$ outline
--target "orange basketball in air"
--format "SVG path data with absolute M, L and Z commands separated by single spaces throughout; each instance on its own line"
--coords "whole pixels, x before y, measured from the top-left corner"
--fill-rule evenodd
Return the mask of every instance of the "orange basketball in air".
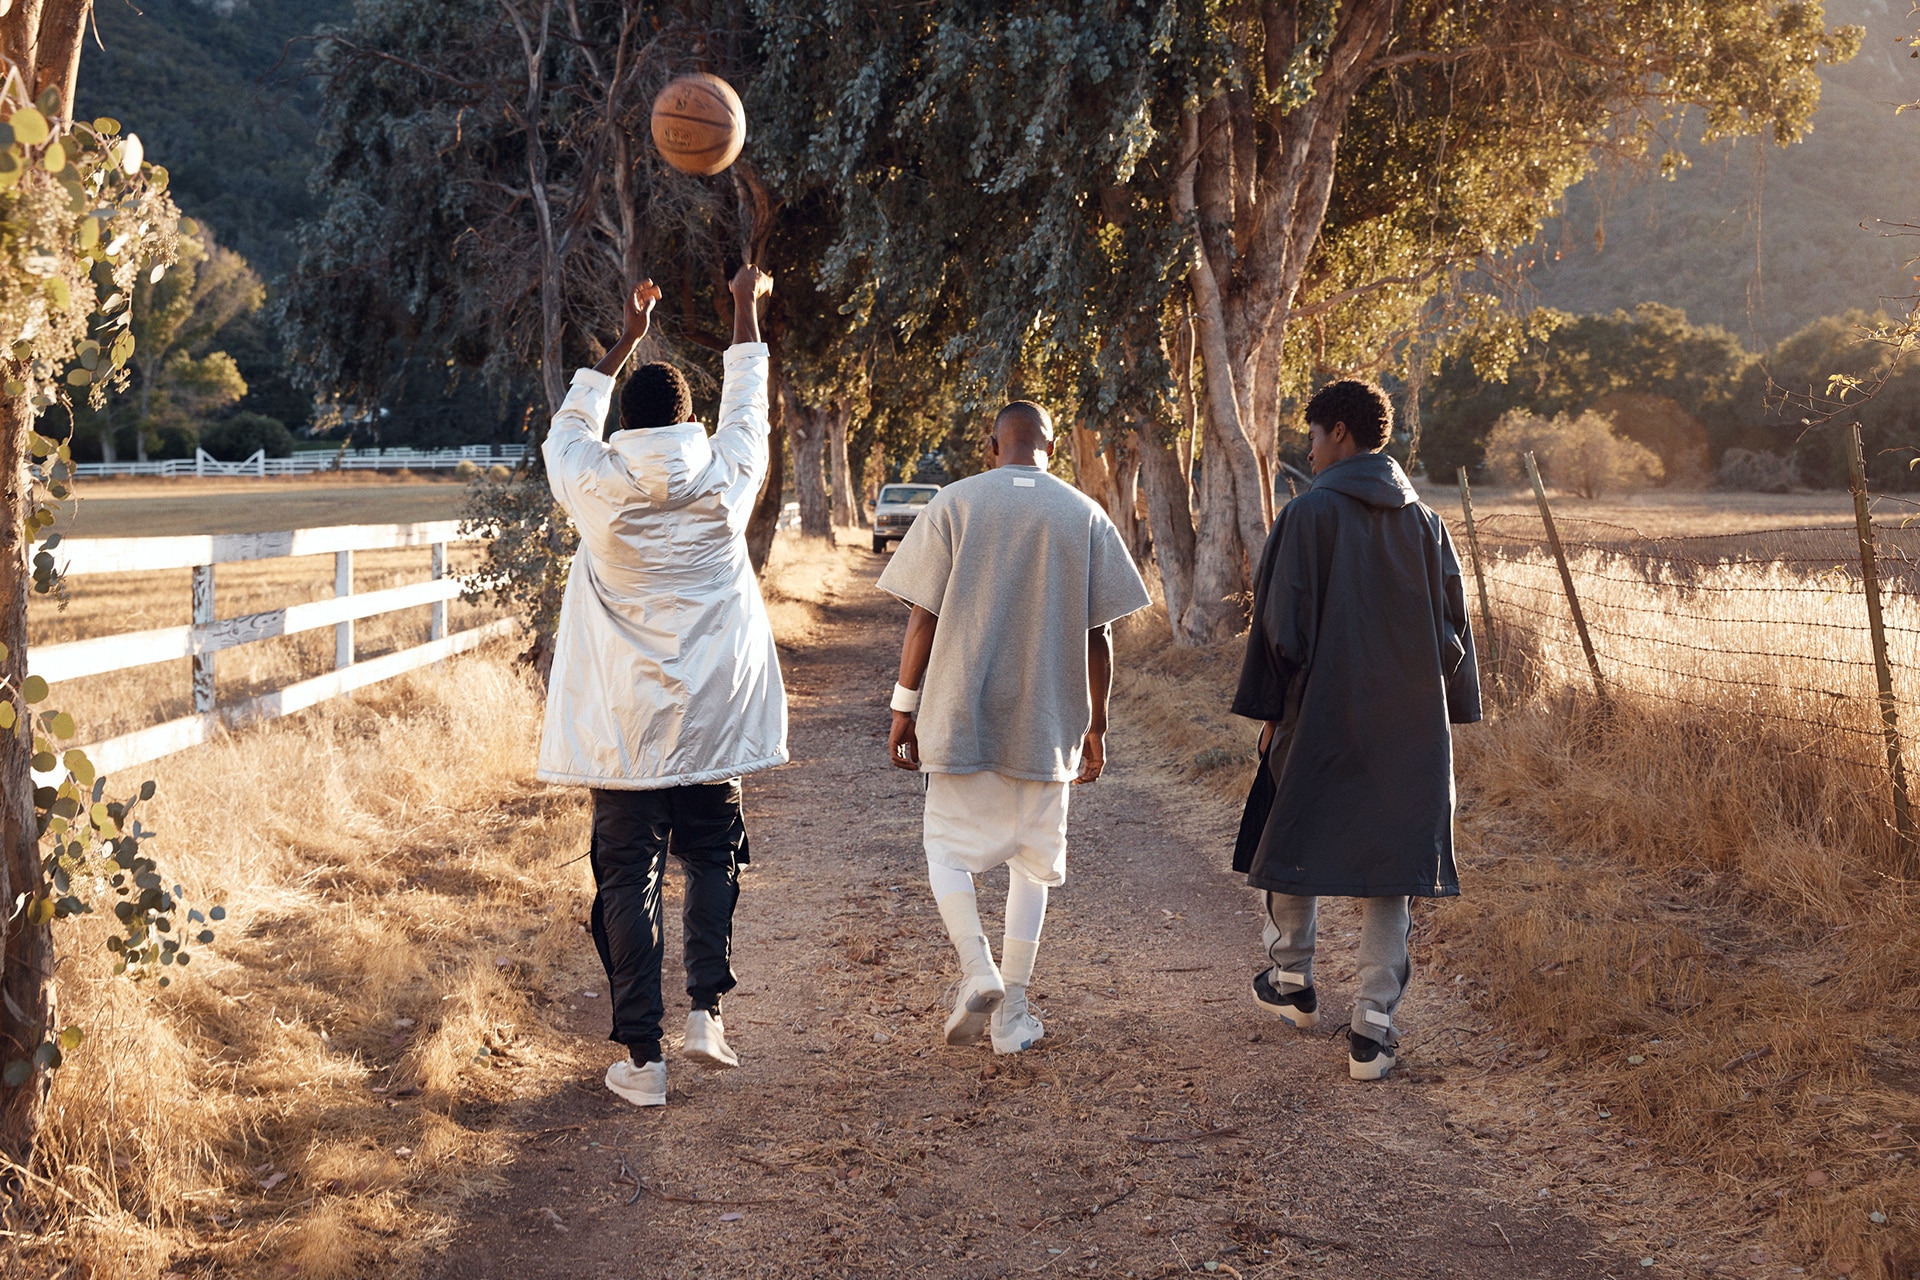
M 712 175 L 724 171 L 738 158 L 746 137 L 746 122 L 741 99 L 730 85 L 715 75 L 700 73 L 679 77 L 668 84 L 654 101 L 651 117 L 652 138 L 664 159 L 679 171 L 699 175 Z

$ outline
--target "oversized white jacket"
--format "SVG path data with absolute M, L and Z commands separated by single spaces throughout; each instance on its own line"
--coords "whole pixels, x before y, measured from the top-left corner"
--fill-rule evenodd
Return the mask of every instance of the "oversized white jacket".
M 775 644 L 743 534 L 768 466 L 768 351 L 754 342 L 727 349 L 718 431 L 710 438 L 698 422 L 622 432 L 601 440 L 614 379 L 590 369 L 580 369 L 542 447 L 552 490 L 581 533 L 563 601 L 537 771 L 540 780 L 608 789 L 642 790 L 726 780 L 786 763 L 786 704 Z

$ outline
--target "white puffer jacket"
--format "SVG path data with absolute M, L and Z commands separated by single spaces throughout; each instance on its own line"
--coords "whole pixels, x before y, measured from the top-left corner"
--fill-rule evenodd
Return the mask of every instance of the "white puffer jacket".
M 710 439 L 699 423 L 621 432 L 601 440 L 614 379 L 590 369 L 579 370 L 542 448 L 553 492 L 581 532 L 562 607 L 537 772 L 542 781 L 610 789 L 644 790 L 725 780 L 786 763 L 786 704 L 775 644 L 743 534 L 768 466 L 768 351 L 757 343 L 735 345 L 726 352 L 719 428 Z

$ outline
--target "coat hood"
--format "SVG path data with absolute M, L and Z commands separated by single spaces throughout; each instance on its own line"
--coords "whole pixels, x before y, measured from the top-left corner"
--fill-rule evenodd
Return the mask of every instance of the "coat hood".
M 625 464 L 635 490 L 653 506 L 664 505 L 685 497 L 713 458 L 710 440 L 702 424 L 691 422 L 655 428 L 617 431 L 610 441 L 611 449 Z
M 1352 497 L 1373 507 L 1391 510 L 1415 504 L 1419 501 L 1418 495 L 1398 462 L 1383 452 L 1357 454 L 1326 468 L 1314 481 L 1312 488 L 1316 490 L 1326 489 Z

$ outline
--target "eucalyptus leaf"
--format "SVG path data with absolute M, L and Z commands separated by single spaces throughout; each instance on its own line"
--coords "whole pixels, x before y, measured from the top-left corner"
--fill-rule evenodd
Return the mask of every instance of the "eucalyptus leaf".
M 44 678 L 36 675 L 29 675 L 22 684 L 22 694 L 26 702 L 30 705 L 36 704 L 44 700 L 48 695 L 48 685 Z
M 34 107 L 27 107 L 15 112 L 9 121 L 16 139 L 25 145 L 36 146 L 46 141 L 51 134 L 46 116 Z

